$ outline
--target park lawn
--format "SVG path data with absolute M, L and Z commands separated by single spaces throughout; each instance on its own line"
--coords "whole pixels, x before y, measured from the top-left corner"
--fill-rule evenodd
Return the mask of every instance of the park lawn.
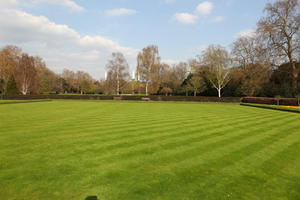
M 10 104 L 25 103 L 32 103 L 46 101 L 52 101 L 50 100 L 44 99 L 28 100 L 4 100 L 0 99 L 0 105 L 3 104 Z
M 300 114 L 242 106 L 237 104 L 141 102 L 67 101 L 59 100 L 46 102 L 7 104 L 0 105 L 0 199 L 7 200 L 83 200 L 90 196 L 96 196 L 100 200 L 112 200 L 159 199 L 163 200 L 186 199 L 262 199 L 266 200 L 287 199 L 300 199 Z

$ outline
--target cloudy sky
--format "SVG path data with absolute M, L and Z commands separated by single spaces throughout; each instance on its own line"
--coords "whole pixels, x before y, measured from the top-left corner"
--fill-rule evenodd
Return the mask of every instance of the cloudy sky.
M 180 61 L 185 61 L 197 55 L 209 44 L 220 44 L 228 48 L 238 35 L 250 35 L 262 13 L 265 4 L 274 0 L 0 0 L 0 47 L 10 44 L 20 46 L 24 51 L 34 55 L 38 55 L 44 58 L 49 68 L 59 73 L 65 68 L 89 72 L 94 78 L 98 79 L 104 77 L 105 66 L 112 52 L 122 52 L 128 61 L 131 71 L 135 69 L 137 52 L 141 49 L 150 44 L 158 45 L 162 60 L 170 64 Z

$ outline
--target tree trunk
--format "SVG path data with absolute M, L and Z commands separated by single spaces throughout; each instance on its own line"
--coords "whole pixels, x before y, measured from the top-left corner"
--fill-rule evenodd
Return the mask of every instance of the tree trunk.
M 120 82 L 118 78 L 117 83 L 117 95 L 121 94 L 120 93 Z
M 194 91 L 194 97 L 198 96 L 197 95 L 197 91 L 195 89 Z
M 218 97 L 221 98 L 221 88 L 218 88 Z
M 148 80 L 146 83 L 146 94 L 148 97 Z

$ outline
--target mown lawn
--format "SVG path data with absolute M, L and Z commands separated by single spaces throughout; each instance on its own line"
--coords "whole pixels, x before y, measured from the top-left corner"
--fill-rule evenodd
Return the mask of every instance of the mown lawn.
M 95 101 L 51 101 L 45 102 L 10 104 L 0 104 L 0 200 L 83 200 L 90 196 L 96 196 L 100 200 L 114 200 L 157 199 L 166 200 L 183 199 L 245 199 L 249 200 L 262 199 L 300 199 L 300 114 L 242 106 L 238 104 L 188 103 L 107 102 Z

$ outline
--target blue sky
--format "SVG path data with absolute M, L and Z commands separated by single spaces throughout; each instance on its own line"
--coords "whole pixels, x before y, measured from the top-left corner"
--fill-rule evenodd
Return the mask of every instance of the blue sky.
M 228 48 L 239 34 L 250 34 L 252 29 L 255 29 L 257 22 L 262 15 L 266 2 L 274 2 L 270 0 L 210 0 L 204 1 L 196 0 L 66 0 L 0 0 L 0 41 L 0 45 L 13 44 L 22 47 L 25 51 L 35 55 L 40 55 L 45 59 L 49 67 L 57 72 L 61 72 L 65 68 L 87 71 L 92 74 L 94 78 L 98 79 L 104 76 L 105 65 L 113 51 L 123 52 L 129 63 L 132 71 L 135 67 L 136 52 L 150 44 L 158 45 L 162 60 L 169 63 L 175 63 L 179 61 L 185 61 L 196 56 L 209 44 L 220 44 Z

